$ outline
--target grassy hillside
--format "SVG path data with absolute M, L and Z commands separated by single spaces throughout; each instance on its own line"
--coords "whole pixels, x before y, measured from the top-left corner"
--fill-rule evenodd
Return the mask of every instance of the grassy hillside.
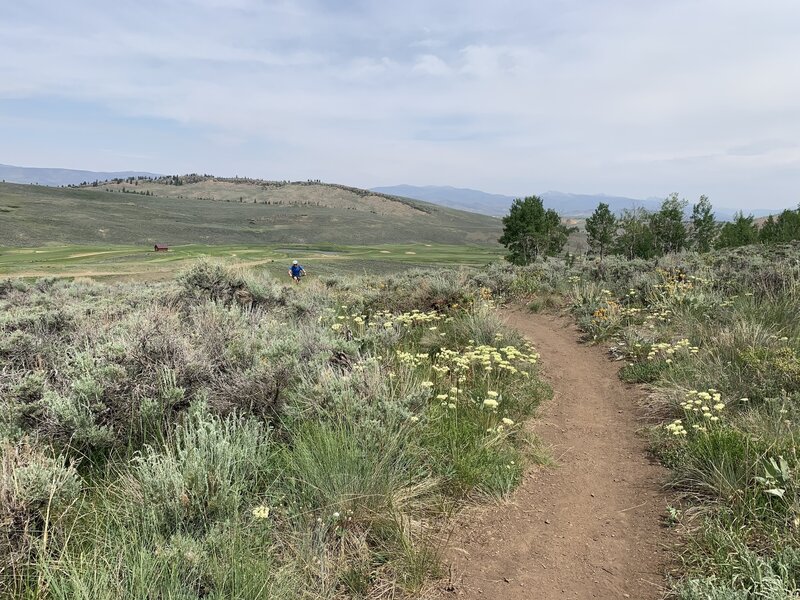
M 109 183 L 87 188 L 55 188 L 0 183 L 0 244 L 10 246 L 33 247 L 51 244 L 94 244 L 149 245 L 154 243 L 177 244 L 295 244 L 316 243 L 362 245 L 393 243 L 434 243 L 494 246 L 502 228 L 498 219 L 335 185 L 293 183 L 285 184 L 240 180 L 201 179 L 181 185 L 140 181 L 138 185 Z

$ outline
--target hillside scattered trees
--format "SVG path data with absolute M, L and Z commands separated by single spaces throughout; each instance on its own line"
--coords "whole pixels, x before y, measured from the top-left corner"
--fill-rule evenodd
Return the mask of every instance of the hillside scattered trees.
M 766 244 L 775 243 L 783 243 L 800 239 L 800 205 L 797 210 L 785 210 L 778 215 L 777 219 L 770 215 L 762 227 L 759 233 L 759 241 Z
M 716 220 L 712 205 L 707 196 L 702 195 L 692 207 L 692 212 L 688 220 L 685 215 L 686 201 L 679 198 L 677 194 L 672 194 L 664 200 L 658 211 L 652 212 L 639 207 L 629 210 L 623 210 L 621 215 L 615 216 L 604 203 L 600 203 L 595 211 L 586 221 L 586 234 L 590 252 L 602 258 L 609 253 L 622 255 L 630 259 L 635 258 L 649 259 L 654 257 L 689 249 L 699 252 L 707 252 L 714 248 L 728 248 L 757 243 L 767 244 L 784 243 L 800 239 L 800 206 L 795 210 L 785 210 L 776 217 L 771 215 L 760 228 L 753 215 L 746 216 L 741 211 L 736 214 L 732 222 L 721 224 Z
M 503 234 L 498 241 L 508 249 L 507 259 L 514 264 L 523 265 L 533 262 L 540 256 L 552 256 L 560 253 L 566 243 L 570 230 L 563 224 L 557 212 L 551 209 L 545 209 L 541 198 L 536 195 L 514 200 L 508 215 L 503 218 Z

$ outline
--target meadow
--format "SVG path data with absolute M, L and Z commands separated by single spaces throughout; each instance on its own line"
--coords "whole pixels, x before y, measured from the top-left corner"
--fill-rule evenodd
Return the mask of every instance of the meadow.
M 154 252 L 152 246 L 83 245 L 58 246 L 54 245 L 32 248 L 0 247 L 0 277 L 7 276 L 29 278 L 52 277 L 89 277 L 106 281 L 160 281 L 172 279 L 180 271 L 199 259 L 206 258 L 218 260 L 227 264 L 265 271 L 276 277 L 284 277 L 289 264 L 295 258 L 300 260 L 311 276 L 342 274 L 386 274 L 415 267 L 482 266 L 498 260 L 501 255 L 498 249 L 481 246 L 451 245 L 428 243 L 361 246 L 327 244 L 191 245 L 171 246 L 168 252 Z
M 438 576 L 451 519 L 464 505 L 505 496 L 515 487 L 533 447 L 521 424 L 549 393 L 538 377 L 536 349 L 502 325 L 483 277 L 460 269 L 418 270 L 380 277 L 319 276 L 295 287 L 263 270 L 198 259 L 171 280 L 159 283 L 98 283 L 85 279 L 8 279 L 0 283 L 0 569 L 0 595 L 17 598 L 89 599 L 134 598 L 419 598 Z
M 650 421 L 646 428 L 654 455 L 673 470 L 669 485 L 674 492 L 674 502 L 665 515 L 665 525 L 674 528 L 679 542 L 669 579 L 669 596 L 686 600 L 744 600 L 797 598 L 800 591 L 800 462 L 797 451 L 800 432 L 800 243 L 775 246 L 751 246 L 706 254 L 684 253 L 653 260 L 596 259 L 556 260 L 494 274 L 496 292 L 512 292 L 525 299 L 533 312 L 564 306 L 575 317 L 589 343 L 603 344 L 613 359 L 625 362 L 619 374 L 624 381 L 645 385 L 649 393 L 644 408 Z

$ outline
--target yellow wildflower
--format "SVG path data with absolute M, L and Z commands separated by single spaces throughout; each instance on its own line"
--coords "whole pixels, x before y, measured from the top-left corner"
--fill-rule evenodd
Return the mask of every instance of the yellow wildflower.
M 266 506 L 262 505 L 261 506 L 255 507 L 252 511 L 253 516 L 258 519 L 268 519 L 270 512 L 270 508 Z

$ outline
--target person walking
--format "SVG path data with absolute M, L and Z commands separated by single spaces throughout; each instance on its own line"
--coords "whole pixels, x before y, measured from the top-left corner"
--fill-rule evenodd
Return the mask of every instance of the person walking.
M 302 265 L 299 265 L 298 261 L 294 260 L 289 270 L 290 276 L 296 284 L 300 282 L 300 278 L 306 274 L 304 269 Z

